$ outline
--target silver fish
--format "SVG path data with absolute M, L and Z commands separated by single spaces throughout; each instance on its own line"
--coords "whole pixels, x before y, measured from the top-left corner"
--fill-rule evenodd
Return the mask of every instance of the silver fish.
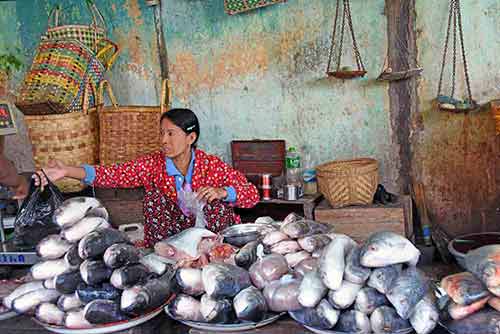
M 338 321 L 341 312 L 333 308 L 326 299 L 322 299 L 316 308 L 303 308 L 299 310 L 294 311 L 290 311 L 289 313 L 293 319 L 302 324 L 312 327 L 316 329 L 321 329 L 325 330 L 332 329 Z
M 431 293 L 430 293 L 420 301 L 416 306 L 409 320 L 411 325 L 414 329 L 417 334 L 428 334 L 432 332 L 437 325 L 439 318 L 439 313 L 437 308 L 435 299 Z
M 67 295 L 64 295 L 60 296 L 57 302 L 57 305 L 59 309 L 66 312 L 72 310 L 79 308 L 84 305 L 83 304 L 75 292 L 75 293 Z
M 312 253 L 317 250 L 323 248 L 331 242 L 331 238 L 326 234 L 315 234 L 317 235 L 313 235 L 301 238 L 297 240 L 301 248 L 310 253 Z
M 300 251 L 293 253 L 289 253 L 285 255 L 285 258 L 290 268 L 293 268 L 298 265 L 302 261 L 311 257 L 311 254 L 306 251 Z
M 96 198 L 90 197 L 74 197 L 64 201 L 54 212 L 53 218 L 54 222 L 62 228 L 66 228 L 76 223 L 83 218 L 91 210 L 98 207 L 102 207 L 102 204 Z
M 200 311 L 205 321 L 212 323 L 219 323 L 224 324 L 231 323 L 235 320 L 235 315 L 233 310 L 233 306 L 230 300 L 226 299 L 220 299 L 216 300 L 211 298 L 206 294 L 201 297 L 200 304 L 201 302 Z
M 354 247 L 348 254 L 346 260 L 346 265 L 344 275 L 344 279 L 353 283 L 360 284 L 364 284 L 369 277 L 371 273 L 371 269 L 365 267 L 361 265 L 360 261 L 360 257 L 361 247 Z
M 160 242 L 156 243 L 155 247 L 155 253 L 161 257 L 177 262 L 184 259 L 196 259 L 200 256 L 199 249 L 199 245 L 203 239 L 209 238 L 210 239 L 216 239 L 217 235 L 207 229 L 194 227 L 185 230 Z
M 388 301 L 386 297 L 375 289 L 370 287 L 365 287 L 360 290 L 356 298 L 354 306 L 356 310 L 368 315 L 371 315 L 376 308 L 381 306 L 388 305 Z
M 55 289 L 55 278 L 49 278 L 43 281 L 43 287 L 47 289 Z
M 417 269 L 414 267 L 409 267 L 396 279 L 387 293 L 386 296 L 396 310 L 399 316 L 404 319 L 408 319 L 419 301 L 426 295 L 430 287 L 430 283 L 426 277 Z
M 31 267 L 31 274 L 35 280 L 43 280 L 54 277 L 61 274 L 71 271 L 73 268 L 68 265 L 64 259 L 59 259 L 55 260 L 48 260 L 41 262 L 37 263 Z
M 319 271 L 324 284 L 331 290 L 338 290 L 342 283 L 345 267 L 345 257 L 352 248 L 356 246 L 356 242 L 346 235 L 341 235 L 339 234 L 326 246 L 319 261 Z
M 271 282 L 280 279 L 283 275 L 287 274 L 289 269 L 285 257 L 279 254 L 270 254 L 258 260 L 250 267 L 249 272 L 251 280 L 254 286 L 258 288 L 258 289 L 262 289 Z
M 370 318 L 370 321 L 373 332 L 377 334 L 394 333 L 410 328 L 410 323 L 406 320 L 401 318 L 393 308 L 388 306 L 381 306 L 374 310 Z
M 83 311 L 85 319 L 89 322 L 93 324 L 103 324 L 116 322 L 123 321 L 129 318 L 121 312 L 119 304 L 114 301 L 108 300 L 101 300 L 97 299 L 97 300 L 92 301 L 85 306 Z
M 99 217 L 85 217 L 73 225 L 61 231 L 61 236 L 65 239 L 69 241 L 74 243 L 78 242 L 87 235 L 93 232 L 98 229 L 103 228 L 110 228 L 111 226 L 105 218 Z
M 202 270 L 197 268 L 179 268 L 176 273 L 176 279 L 177 283 L 181 288 L 183 292 L 189 295 L 193 296 L 197 296 L 201 295 L 205 293 L 205 291 L 202 279 Z
M 285 240 L 271 246 L 270 251 L 273 253 L 281 254 L 284 255 L 290 253 L 294 253 L 300 251 L 301 249 L 299 245 L 296 241 L 292 240 Z
M 359 284 L 352 283 L 347 281 L 343 281 L 339 289 L 334 291 L 330 291 L 328 295 L 328 299 L 331 304 L 337 309 L 346 309 L 353 305 L 359 292 L 363 286 Z
M 267 304 L 263 295 L 261 291 L 253 286 L 249 287 L 241 291 L 234 297 L 233 302 L 234 309 L 236 313 L 236 317 L 241 320 L 258 322 L 264 319 L 268 310 Z
M 500 297 L 500 292 L 497 288 L 500 284 L 500 266 L 500 245 L 487 245 L 468 252 L 465 257 L 465 266 L 468 271 L 472 273 L 482 281 L 491 292 Z
M 212 263 L 202 268 L 202 277 L 203 285 L 208 296 L 216 299 L 228 297 L 233 297 L 242 290 L 250 286 L 251 284 L 249 273 L 245 270 L 234 265 L 219 263 Z
M 293 273 L 295 277 L 300 279 L 301 278 L 308 272 L 316 269 L 319 261 L 318 258 L 308 258 L 304 260 L 303 260 L 293 268 Z
M 303 307 L 310 308 L 316 307 L 322 299 L 327 295 L 328 289 L 323 283 L 320 276 L 318 271 L 314 270 L 305 274 L 300 284 L 299 289 L 298 301 Z
M 64 326 L 70 329 L 86 329 L 94 327 L 94 325 L 87 321 L 85 318 L 83 309 L 80 309 L 76 310 L 67 312 L 66 316 L 64 320 Z
M 335 329 L 340 332 L 354 333 L 361 334 L 367 334 L 371 332 L 371 326 L 369 318 L 363 313 L 355 310 L 352 310 L 341 313 L 339 320 Z
M 43 281 L 32 281 L 23 284 L 15 289 L 9 295 L 4 298 L 3 299 L 3 304 L 6 308 L 11 309 L 12 309 L 12 302 L 17 298 L 32 291 L 43 289 L 44 287 Z
M 85 217 L 95 217 L 102 218 L 107 221 L 109 221 L 109 214 L 107 210 L 104 206 L 98 206 L 100 207 L 96 207 L 88 211 Z
M 290 279 L 287 277 L 282 277 L 281 280 L 270 282 L 264 289 L 263 294 L 269 309 L 272 311 L 277 312 L 294 311 L 302 308 L 298 300 L 300 281 L 296 279 Z
M 420 256 L 420 252 L 409 240 L 402 236 L 393 232 L 385 231 L 373 233 L 361 248 L 360 261 L 362 266 L 371 268 L 376 267 L 383 267 L 394 264 L 406 263 L 411 266 L 415 266 L 418 262 Z
M 81 277 L 86 284 L 92 285 L 96 285 L 105 281 L 109 280 L 112 274 L 113 270 L 106 266 L 103 261 L 99 261 L 85 260 L 80 267 L 80 271 Z
M 267 246 L 271 246 L 285 240 L 290 240 L 290 238 L 284 233 L 280 231 L 273 231 L 271 232 L 266 234 L 263 239 L 262 243 Z
M 20 313 L 26 313 L 34 310 L 35 307 L 42 303 L 47 302 L 53 302 L 57 300 L 61 294 L 57 290 L 51 289 L 47 289 L 43 288 L 41 289 L 35 290 L 27 293 L 13 300 L 12 304 L 12 308 L 15 312 Z
M 383 294 L 386 294 L 396 278 L 401 274 L 402 269 L 401 265 L 386 266 L 388 267 L 378 268 L 374 269 L 371 274 L 367 283 L 368 286 L 374 288 L 379 292 Z
M 109 247 L 117 243 L 126 243 L 130 241 L 125 233 L 112 228 L 104 228 L 95 231 L 87 235 L 82 239 L 80 241 L 78 245 L 78 253 L 80 258 L 84 259 L 93 258 L 102 255 L 107 249 Z
M 110 278 L 110 283 L 115 287 L 119 289 L 125 289 L 133 286 L 134 285 L 139 284 L 143 282 L 148 278 L 149 274 L 147 267 L 141 264 L 132 264 L 114 270 Z
M 205 320 L 204 319 L 200 311 L 201 307 L 201 303 L 196 299 L 190 296 L 183 294 L 179 294 L 168 306 L 169 311 L 176 319 L 192 321 L 196 321 L 200 322 Z
M 149 271 L 154 273 L 158 275 L 163 275 L 167 270 L 169 266 L 165 263 L 160 260 L 158 255 L 155 254 L 155 253 L 151 253 L 144 256 L 140 258 L 140 263 L 146 266 L 149 270 Z
M 274 224 L 275 222 L 273 218 L 269 216 L 264 216 L 262 217 L 258 217 L 255 221 L 254 223 L 257 224 Z
M 65 312 L 59 309 L 55 304 L 49 303 L 42 303 L 36 307 L 35 312 L 35 317 L 42 322 L 47 324 L 56 325 L 63 325 L 64 323 Z
M 64 240 L 61 236 L 56 234 L 57 235 L 50 235 L 41 240 L 36 247 L 36 251 L 38 255 L 43 260 L 54 260 L 63 257 L 70 248 L 72 246 L 71 243 L 66 240 Z
M 139 256 L 139 252 L 135 246 L 123 243 L 119 243 L 108 247 L 104 253 L 103 258 L 104 263 L 109 267 L 115 269 L 126 265 L 138 263 L 140 258 Z

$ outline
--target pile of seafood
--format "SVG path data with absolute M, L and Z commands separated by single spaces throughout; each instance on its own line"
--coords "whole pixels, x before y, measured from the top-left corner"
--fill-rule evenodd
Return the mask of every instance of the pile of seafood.
M 470 332 L 485 333 L 497 333 L 500 320 L 500 245 L 488 245 L 473 250 L 467 253 L 465 257 L 465 269 L 468 271 L 446 276 L 441 281 L 441 288 L 445 291 L 448 298 L 449 299 L 447 305 L 443 305 L 446 309 L 449 316 L 453 320 L 448 323 L 447 327 L 459 334 Z
M 71 328 L 91 328 L 99 324 L 105 324 L 134 318 L 160 306 L 167 301 L 171 294 L 173 271 L 171 267 L 159 261 L 154 254 L 144 254 L 131 244 L 129 238 L 122 232 L 112 228 L 108 221 L 108 212 L 97 199 L 89 197 L 77 197 L 66 200 L 54 213 L 53 221 L 62 229 L 60 233 L 47 236 L 37 244 L 37 253 L 42 260 L 31 267 L 31 275 L 34 280 L 20 286 L 3 299 L 3 306 L 23 314 L 34 314 L 37 319 L 43 323 Z

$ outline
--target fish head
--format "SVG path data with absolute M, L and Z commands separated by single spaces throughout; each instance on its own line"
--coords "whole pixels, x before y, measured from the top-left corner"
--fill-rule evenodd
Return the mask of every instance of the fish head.
M 379 266 L 385 263 L 387 258 L 391 257 L 391 247 L 386 247 L 380 242 L 375 242 L 366 245 L 362 248 L 360 258 L 362 266 L 370 267 Z
M 487 262 L 484 267 L 484 268 L 482 272 L 482 279 L 486 286 L 490 288 L 494 288 L 500 285 L 500 267 L 496 264 L 498 263 L 491 262 Z
M 177 251 L 177 250 L 174 246 L 169 244 L 165 242 L 159 242 L 154 246 L 155 252 L 158 255 L 165 258 L 172 259 L 176 259 Z

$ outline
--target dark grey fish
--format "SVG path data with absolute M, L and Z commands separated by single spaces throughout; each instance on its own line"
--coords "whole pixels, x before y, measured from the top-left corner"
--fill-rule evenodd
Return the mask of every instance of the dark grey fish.
M 112 274 L 113 270 L 105 265 L 103 261 L 97 260 L 96 261 L 90 260 L 85 260 L 80 266 L 80 271 L 82 279 L 89 285 L 96 285 L 109 280 Z
M 429 290 L 430 286 L 430 282 L 419 270 L 414 267 L 410 267 L 405 270 L 402 273 L 393 283 L 386 295 L 388 299 L 394 307 L 399 315 L 404 319 L 408 319 L 419 301 L 422 300 Z
M 393 308 L 388 306 L 381 306 L 376 309 L 372 312 L 370 319 L 371 326 L 374 333 L 378 334 L 391 333 L 396 333 L 403 330 L 408 329 L 411 327 L 410 323 L 406 320 L 401 318 Z
M 201 297 L 200 303 L 201 303 L 200 311 L 203 317 L 207 322 L 212 323 L 217 323 L 224 324 L 233 323 L 236 317 L 234 313 L 233 306 L 229 299 L 219 299 L 217 300 L 213 299 L 206 294 Z
M 344 275 L 344 280 L 354 283 L 359 284 L 364 284 L 369 277 L 371 273 L 371 269 L 365 267 L 361 265 L 360 261 L 360 257 L 361 247 L 357 246 L 353 248 L 348 254 L 346 260 L 346 265 Z
M 500 245 L 487 245 L 468 252 L 465 257 L 465 266 L 468 271 L 472 273 L 483 282 L 490 291 L 499 297 L 500 293 L 498 287 L 500 284 L 500 266 Z
M 194 296 L 199 296 L 205 293 L 205 291 L 202 279 L 202 270 L 198 268 L 178 268 L 176 274 L 176 281 L 179 286 L 183 292 L 189 295 Z
M 128 317 L 121 312 L 119 305 L 117 302 L 109 300 L 94 300 L 86 305 L 84 309 L 84 316 L 86 320 L 90 323 L 95 324 L 100 324 L 111 323 L 121 321 L 128 319 Z
M 381 306 L 388 305 L 388 301 L 386 297 L 375 289 L 370 287 L 365 287 L 359 291 L 358 295 L 357 295 L 354 307 L 357 310 L 368 315 L 372 314 L 375 309 Z
M 204 319 L 200 311 L 201 307 L 200 301 L 192 297 L 185 294 L 179 294 L 173 301 L 169 303 L 168 308 L 169 312 L 175 319 L 193 321 L 201 322 L 205 320 Z
M 367 283 L 368 286 L 374 288 L 379 292 L 383 294 L 386 294 L 390 287 L 398 276 L 401 274 L 402 269 L 401 265 L 386 266 L 388 267 L 378 268 L 374 269 L 371 274 Z
M 108 283 L 104 283 L 98 286 L 90 286 L 83 283 L 78 286 L 76 293 L 78 297 L 82 303 L 86 304 L 94 300 L 101 299 L 113 300 L 117 300 L 121 297 L 122 291 L 114 287 Z
M 469 334 L 473 333 L 488 334 L 498 334 L 500 331 L 500 312 L 490 309 L 486 309 L 470 315 L 464 319 L 458 320 L 454 320 L 450 322 L 445 324 L 445 326 L 451 333 L 458 334 Z
M 114 269 L 128 265 L 138 263 L 140 259 L 138 249 L 132 245 L 128 244 L 121 243 L 119 244 L 115 244 L 107 248 L 103 256 L 103 260 L 105 264 L 109 267 Z
M 303 308 L 299 310 L 289 312 L 290 316 L 296 321 L 304 325 L 312 327 L 316 329 L 321 329 L 326 330 L 330 329 L 334 327 L 338 321 L 340 315 L 340 311 L 336 310 L 330 305 L 326 299 L 323 299 L 318 305 L 317 307 L 311 308 Z
M 261 291 L 253 286 L 251 286 L 245 289 L 244 289 L 237 294 L 233 299 L 234 309 L 236 313 L 237 318 L 241 320 L 252 321 L 257 322 L 263 320 L 268 310 L 267 304 L 263 295 Z
M 64 257 L 64 259 L 67 265 L 71 267 L 79 267 L 84 260 L 78 255 L 78 244 L 75 244 L 70 248 Z
M 369 318 L 363 313 L 355 310 L 352 310 L 341 313 L 339 320 L 337 324 L 334 329 L 334 330 L 342 332 L 362 334 L 367 334 L 371 332 L 371 326 Z
M 149 280 L 145 283 L 140 285 L 136 285 L 131 288 L 124 290 L 121 297 L 120 306 L 121 310 L 126 313 L 136 315 L 141 314 L 147 310 L 151 310 L 160 306 L 168 301 L 172 294 L 174 285 L 174 279 L 175 271 L 167 271 L 165 274 L 157 278 Z
M 257 260 L 257 247 L 260 243 L 260 241 L 253 241 L 248 243 L 239 250 L 235 256 L 235 261 L 236 265 L 241 267 L 247 269 Z
M 220 263 L 212 263 L 202 268 L 202 280 L 207 294 L 211 297 L 215 299 L 230 297 L 234 297 L 236 295 L 242 290 L 250 286 L 251 284 L 249 272 L 235 265 Z
M 63 294 L 70 294 L 75 292 L 77 288 L 83 281 L 79 269 L 71 272 L 58 275 L 54 278 L 54 285 L 56 290 Z
M 119 289 L 124 289 L 143 282 L 150 276 L 150 274 L 146 266 L 139 264 L 134 264 L 126 266 L 114 270 L 112 274 L 110 279 L 110 283 L 114 286 Z
M 97 230 L 87 235 L 82 239 L 80 241 L 78 245 L 78 250 L 79 256 L 83 259 L 93 258 L 103 254 L 108 248 L 114 244 L 131 242 L 125 233 L 112 228 L 105 228 L 103 229 Z

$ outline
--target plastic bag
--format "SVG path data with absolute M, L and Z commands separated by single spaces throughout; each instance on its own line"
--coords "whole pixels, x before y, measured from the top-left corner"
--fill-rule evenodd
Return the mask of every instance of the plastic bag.
M 41 187 L 35 186 L 35 180 L 32 178 L 28 195 L 24 201 L 16 217 L 14 224 L 14 243 L 17 247 L 24 248 L 28 248 L 36 246 L 38 242 L 48 235 L 52 234 L 56 234 L 60 232 L 60 228 L 52 220 L 55 209 L 61 205 L 63 201 L 63 195 L 55 185 L 49 181 L 42 192 Z
M 190 185 L 186 184 L 180 191 L 178 194 L 178 199 L 179 205 L 181 209 L 185 216 L 190 217 L 195 217 L 195 227 L 206 228 L 207 224 L 203 210 L 207 202 L 197 199 L 197 193 L 193 192 Z

